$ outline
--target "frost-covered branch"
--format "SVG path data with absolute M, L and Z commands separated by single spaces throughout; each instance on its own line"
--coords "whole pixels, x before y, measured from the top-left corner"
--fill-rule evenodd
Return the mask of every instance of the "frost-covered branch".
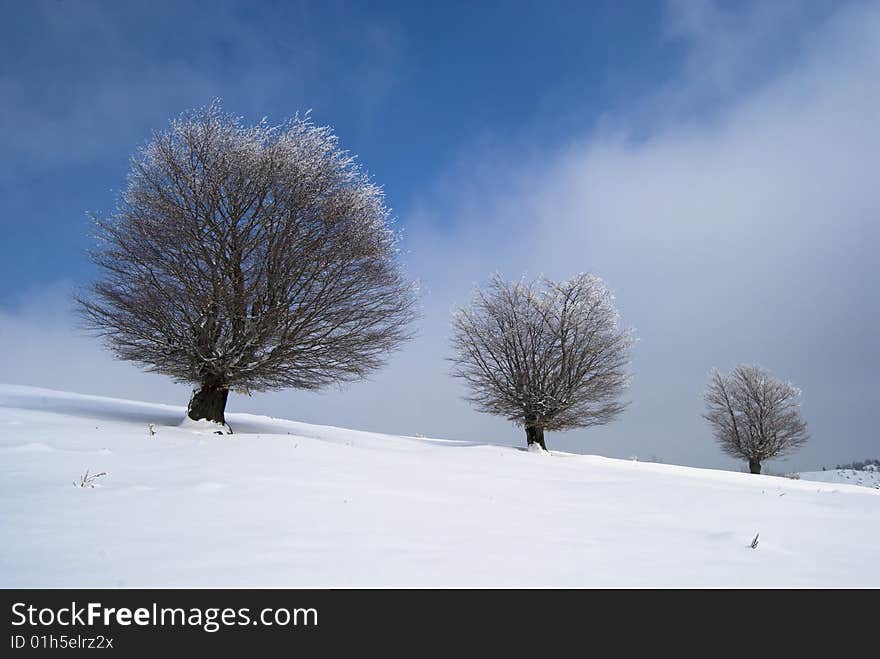
M 626 405 L 619 400 L 628 383 L 629 350 L 633 342 L 632 331 L 621 328 L 611 293 L 600 279 L 590 274 L 582 274 L 566 282 L 554 282 L 545 278 L 532 282 L 506 282 L 498 276 L 493 277 L 486 290 L 477 290 L 470 307 L 454 311 L 452 322 L 453 375 L 464 381 L 470 390 L 468 398 L 480 411 L 502 416 L 525 427 L 529 444 L 537 443 L 543 446 L 543 431 L 583 427 L 607 423 L 620 414 Z
M 792 452 L 808 441 L 807 425 L 800 413 L 800 390 L 790 382 L 781 381 L 759 366 L 739 365 L 729 375 L 713 371 L 710 375 L 710 381 L 704 394 L 707 410 L 703 416 L 710 422 L 716 439 L 723 450 L 733 457 L 748 460 L 752 473 L 760 473 L 762 461 Z
M 112 215 L 95 219 L 100 246 L 91 254 L 102 276 L 78 302 L 88 325 L 105 339 L 117 356 L 197 387 L 194 405 L 210 392 L 220 411 L 190 409 L 190 416 L 223 422 L 221 403 L 230 389 L 248 392 L 286 388 L 317 389 L 333 383 L 361 378 L 383 364 L 388 354 L 410 335 L 408 327 L 414 316 L 415 291 L 397 263 L 397 241 L 381 189 L 368 180 L 351 155 L 340 149 L 332 130 L 298 117 L 278 127 L 263 122 L 249 127 L 214 105 L 182 115 L 133 157 L 126 190 Z

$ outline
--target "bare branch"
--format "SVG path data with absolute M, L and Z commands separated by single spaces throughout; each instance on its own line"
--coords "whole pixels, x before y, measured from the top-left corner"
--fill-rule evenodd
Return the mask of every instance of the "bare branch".
M 713 371 L 710 375 L 710 381 L 704 394 L 707 410 L 703 416 L 712 426 L 715 437 L 724 452 L 733 457 L 749 460 L 753 473 L 759 473 L 763 461 L 790 453 L 808 441 L 807 425 L 800 415 L 800 390 L 790 382 L 781 381 L 759 366 L 739 365 L 729 375 Z
M 501 416 L 538 433 L 534 441 L 543 445 L 543 430 L 559 430 L 603 424 L 612 420 L 626 408 L 619 400 L 628 383 L 629 350 L 633 342 L 632 331 L 620 328 L 611 293 L 600 279 L 590 274 L 582 274 L 566 282 L 540 281 L 509 283 L 495 275 L 486 290 L 477 290 L 469 308 L 455 310 L 452 321 L 453 376 L 463 379 L 471 391 L 467 398 L 480 411 Z
M 102 275 L 78 302 L 88 326 L 104 338 L 117 356 L 182 382 L 247 392 L 287 388 L 317 389 L 333 383 L 361 378 L 383 364 L 388 354 L 410 335 L 409 326 L 414 317 L 415 287 L 405 281 L 397 259 L 397 241 L 381 189 L 369 181 L 330 130 L 298 117 L 280 126 L 246 126 L 214 105 L 182 115 L 133 157 L 127 187 L 114 213 L 95 220 L 99 247 L 91 254 Z

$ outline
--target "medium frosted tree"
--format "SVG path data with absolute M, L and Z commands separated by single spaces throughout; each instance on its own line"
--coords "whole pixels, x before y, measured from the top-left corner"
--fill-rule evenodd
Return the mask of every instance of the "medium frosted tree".
M 311 390 L 361 377 L 382 365 L 388 353 L 408 337 L 415 301 L 414 287 L 406 282 L 396 258 L 397 241 L 381 191 L 340 146 L 332 130 L 298 117 L 276 127 L 263 122 L 251 126 L 223 112 L 217 102 L 209 107 L 183 114 L 133 156 L 127 186 L 113 214 L 95 220 L 99 245 L 91 255 L 101 275 L 78 301 L 88 326 L 103 337 L 118 357 L 195 386 L 188 409 L 188 417 L 223 423 L 229 390 L 247 393 L 292 387 Z
M 612 295 L 600 278 L 582 273 L 569 281 L 555 282 L 545 278 L 530 282 L 507 282 L 495 275 L 485 290 L 477 290 L 470 306 L 455 311 L 452 320 L 453 376 L 462 379 L 469 389 L 468 399 L 479 411 L 504 417 L 525 429 L 528 446 L 546 450 L 544 432 L 604 424 L 618 416 L 626 408 L 620 399 L 628 383 L 627 367 L 633 338 L 630 330 L 621 328 Z
M 747 460 L 751 473 L 760 475 L 763 461 L 791 453 L 809 440 L 807 425 L 800 413 L 800 390 L 793 384 L 776 378 L 763 368 L 752 365 L 739 365 L 728 375 L 713 370 L 704 397 L 707 409 L 704 417 L 712 426 L 715 437 L 724 452 L 733 457 Z

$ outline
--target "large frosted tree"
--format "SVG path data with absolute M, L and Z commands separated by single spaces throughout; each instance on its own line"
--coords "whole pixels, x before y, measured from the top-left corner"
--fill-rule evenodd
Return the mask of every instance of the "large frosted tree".
M 618 416 L 626 406 L 620 400 L 628 382 L 627 366 L 633 338 L 630 330 L 620 327 L 612 295 L 601 279 L 589 274 L 582 274 L 568 281 L 555 282 L 545 278 L 531 282 L 508 282 L 496 275 L 485 290 L 478 289 L 470 306 L 456 311 L 452 320 L 453 375 L 464 381 L 470 391 L 467 398 L 480 411 L 505 417 L 525 429 L 528 447 L 537 446 L 546 450 L 544 432 L 604 424 Z
M 800 390 L 792 383 L 779 380 L 760 366 L 740 365 L 727 375 L 714 370 L 704 394 L 706 409 L 704 417 L 711 424 L 715 437 L 723 451 L 733 457 L 747 460 L 751 473 L 760 475 L 763 461 L 791 453 L 809 440 L 807 425 L 800 413 Z
M 225 423 L 224 412 L 229 391 L 252 392 L 284 388 L 317 389 L 330 384 L 360 378 L 383 364 L 388 353 L 408 337 L 415 296 L 397 261 L 397 241 L 381 191 L 340 146 L 332 130 L 299 117 L 275 127 L 263 122 L 251 126 L 223 112 L 217 104 L 184 114 L 155 136 L 132 158 L 127 187 L 112 215 L 95 219 L 99 244 L 91 255 L 100 272 L 90 291 L 78 299 L 87 324 L 103 337 L 117 356 L 195 387 L 188 409 L 189 418 Z

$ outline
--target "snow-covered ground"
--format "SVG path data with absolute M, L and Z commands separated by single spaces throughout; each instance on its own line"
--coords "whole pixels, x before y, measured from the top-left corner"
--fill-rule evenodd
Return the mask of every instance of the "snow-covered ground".
M 558 453 L 549 455 L 484 444 L 379 435 L 242 414 L 228 415 L 236 435 L 218 436 L 191 424 L 179 428 L 184 408 L 78 395 L 0 384 L 0 586 L 880 586 L 880 491 L 859 487 Z M 86 471 L 108 474 L 96 479 L 94 488 L 75 486 Z M 759 533 L 757 549 L 749 546 Z
M 802 472 L 798 474 L 801 479 L 810 481 L 827 483 L 848 484 L 880 489 L 880 470 L 869 469 L 865 470 L 843 469 L 831 469 L 822 471 Z

